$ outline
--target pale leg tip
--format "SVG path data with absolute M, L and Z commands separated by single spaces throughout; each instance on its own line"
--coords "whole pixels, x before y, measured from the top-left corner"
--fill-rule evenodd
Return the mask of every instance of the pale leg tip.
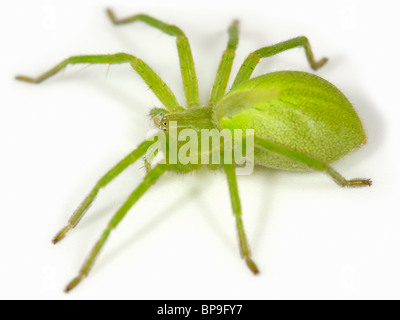
M 66 234 L 71 230 L 72 226 L 70 225 L 69 225 L 63 229 L 55 236 L 53 240 L 52 239 L 53 244 L 56 244 L 65 238 Z
M 254 261 L 249 258 L 248 259 L 247 257 L 246 262 L 247 265 L 254 275 L 255 275 L 259 274 L 259 270 L 257 266 Z
M 15 79 L 19 81 L 29 82 L 33 83 L 35 81 L 31 78 L 26 76 L 21 75 L 17 75 L 16 77 L 15 75 Z
M 108 16 L 112 23 L 117 24 L 117 21 L 113 10 L 109 8 L 107 8 L 106 11 L 107 16 Z
M 74 289 L 82 280 L 83 279 L 82 276 L 79 276 L 77 277 L 70 282 L 67 286 L 64 291 L 66 293 L 68 293 Z
M 328 62 L 328 58 L 325 57 L 323 58 L 316 63 L 315 64 L 312 68 L 315 70 L 317 70 L 323 66 Z

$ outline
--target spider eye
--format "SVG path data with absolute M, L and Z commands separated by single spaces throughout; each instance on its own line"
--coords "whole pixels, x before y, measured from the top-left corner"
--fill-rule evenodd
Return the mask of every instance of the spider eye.
M 167 130 L 167 128 L 163 128 L 163 131 L 166 132 Z
M 167 122 L 163 122 L 163 125 L 166 126 L 167 126 Z

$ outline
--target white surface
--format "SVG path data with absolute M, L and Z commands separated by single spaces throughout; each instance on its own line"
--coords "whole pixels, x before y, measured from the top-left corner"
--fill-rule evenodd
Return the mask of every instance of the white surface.
M 2 6 L 6 13 L 0 21 L 2 47 L 0 123 L 1 166 L 0 298 L 81 299 L 97 298 L 156 299 L 400 298 L 399 254 L 400 226 L 398 161 L 399 157 L 399 42 L 395 40 L 400 26 L 394 1 L 381 6 L 371 1 L 298 1 L 200 1 L 194 6 L 186 1 L 146 1 L 146 6 L 124 1 L 38 1 L 9 1 Z M 37 75 L 68 56 L 82 54 L 128 52 L 142 58 L 169 84 L 179 100 L 184 101 L 174 39 L 142 24 L 120 27 L 113 27 L 103 12 L 110 3 L 119 16 L 144 12 L 181 27 L 189 37 L 198 73 L 201 101 L 206 103 L 221 54 L 227 43 L 226 29 L 233 18 L 239 18 L 241 22 L 239 47 L 233 70 L 235 74 L 246 55 L 255 49 L 300 35 L 308 36 L 317 57 L 329 56 L 330 61 L 318 74 L 338 86 L 354 104 L 362 118 L 369 136 L 367 145 L 334 166 L 348 178 L 369 177 L 375 181 L 373 187 L 362 189 L 340 189 L 323 173 L 294 174 L 261 169 L 251 176 L 239 177 L 239 184 L 247 233 L 255 260 L 262 273 L 253 277 L 239 256 L 226 182 L 222 173 L 202 173 L 184 176 L 168 174 L 141 199 L 112 236 L 88 279 L 72 295 L 63 295 L 62 289 L 78 270 L 109 219 L 143 177 L 142 162 L 133 166 L 101 194 L 79 226 L 59 245 L 53 246 L 50 241 L 101 175 L 139 144 L 152 125 L 147 115 L 150 108 L 161 104 L 132 69 L 122 66 L 74 66 L 37 87 L 12 80 L 16 74 Z M 296 49 L 262 62 L 254 74 L 286 69 L 309 71 L 302 49 Z

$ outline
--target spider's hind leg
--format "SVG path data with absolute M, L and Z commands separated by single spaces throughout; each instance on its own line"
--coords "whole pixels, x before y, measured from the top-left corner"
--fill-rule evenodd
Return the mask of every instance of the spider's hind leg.
M 242 65 L 233 83 L 232 88 L 240 84 L 249 79 L 254 69 L 262 58 L 270 57 L 290 49 L 298 47 L 303 47 L 305 50 L 306 56 L 310 66 L 314 70 L 316 70 L 323 66 L 328 60 L 327 58 L 323 58 L 319 60 L 315 60 L 314 55 L 311 49 L 310 43 L 305 36 L 295 38 L 270 46 L 262 48 L 251 53 L 246 59 Z
M 241 254 L 245 260 L 249 268 L 254 274 L 258 274 L 259 271 L 255 263 L 252 259 L 250 250 L 247 241 L 244 229 L 242 218 L 241 206 L 238 191 L 236 175 L 235 170 L 233 164 L 224 164 L 224 169 L 226 173 L 228 181 L 233 211 L 236 219 L 236 224 L 238 232 L 240 244 Z
M 257 137 L 255 137 L 255 147 L 277 154 L 278 154 L 299 162 L 308 166 L 309 168 L 327 173 L 339 186 L 344 187 L 358 187 L 371 186 L 373 182 L 369 179 L 346 179 L 327 163 L 310 156 L 285 147 Z

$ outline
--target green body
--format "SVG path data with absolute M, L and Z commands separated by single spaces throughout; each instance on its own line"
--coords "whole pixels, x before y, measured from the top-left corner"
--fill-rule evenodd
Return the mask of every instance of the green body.
M 150 114 L 157 126 L 170 138 L 172 134 L 169 125 L 170 121 L 176 121 L 178 130 L 190 128 L 200 133 L 204 129 L 231 129 L 254 129 L 255 160 L 256 164 L 280 169 L 312 169 L 327 173 L 335 182 L 344 187 L 371 186 L 371 179 L 357 179 L 347 180 L 329 165 L 332 161 L 337 160 L 365 142 L 366 138 L 361 122 L 352 106 L 340 91 L 331 84 L 319 77 L 308 73 L 287 71 L 273 73 L 251 79 L 252 72 L 260 60 L 293 48 L 302 47 L 305 51 L 306 57 L 312 69 L 316 70 L 327 62 L 326 57 L 316 61 L 307 37 L 297 37 L 268 47 L 264 47 L 249 54 L 237 73 L 231 90 L 226 94 L 227 86 L 238 42 L 238 22 L 234 21 L 230 27 L 228 45 L 223 52 L 207 106 L 201 107 L 199 103 L 197 79 L 192 55 L 188 39 L 181 29 L 150 16 L 143 14 L 134 15 L 123 19 L 117 18 L 112 10 L 107 10 L 107 14 L 113 23 L 119 25 L 140 21 L 176 38 L 176 42 L 187 109 L 180 104 L 173 93 L 153 69 L 138 57 L 125 53 L 73 56 L 64 60 L 49 70 L 35 78 L 22 75 L 15 77 L 19 80 L 32 83 L 39 83 L 54 75 L 69 65 L 78 64 L 127 64 L 131 66 L 155 94 L 164 108 L 154 108 Z M 185 163 L 169 161 L 152 166 L 154 154 L 147 152 L 154 146 L 152 141 L 143 141 L 139 146 L 106 173 L 96 184 L 72 216 L 67 224 L 56 236 L 52 242 L 57 243 L 64 238 L 69 231 L 77 226 L 101 190 L 105 187 L 128 167 L 144 156 L 147 173 L 142 181 L 110 220 L 79 273 L 66 287 L 67 292 L 76 287 L 89 273 L 97 257 L 113 231 L 140 197 L 167 171 L 186 173 L 199 168 L 200 164 Z M 227 178 L 232 208 L 238 233 L 241 255 L 249 268 L 254 274 L 258 274 L 258 269 L 252 257 L 243 226 L 242 213 L 236 176 L 236 169 L 233 163 L 225 161 L 222 165 L 208 167 L 212 169 L 223 168 Z
M 215 108 L 216 116 L 222 128 L 235 129 L 254 129 L 256 136 L 316 158 L 322 161 L 329 163 L 339 159 L 354 149 L 366 142 L 366 136 L 361 122 L 354 108 L 345 96 L 334 86 L 325 80 L 313 74 L 303 72 L 283 71 L 268 74 L 249 80 L 234 88 L 219 101 Z M 281 169 L 309 169 L 309 167 L 292 159 L 260 149 L 255 149 L 255 162 L 261 165 Z

